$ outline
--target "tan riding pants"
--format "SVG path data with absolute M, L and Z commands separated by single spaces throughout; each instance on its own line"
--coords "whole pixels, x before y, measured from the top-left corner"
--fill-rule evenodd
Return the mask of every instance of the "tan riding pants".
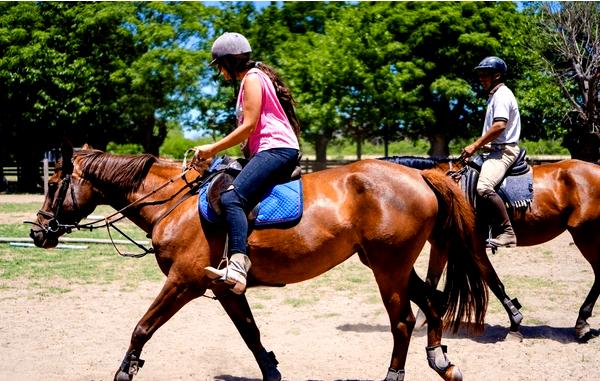
M 509 167 L 514 163 L 520 151 L 520 149 L 517 144 L 508 144 L 501 149 L 489 153 L 482 166 L 477 185 L 477 193 L 481 196 L 494 190 L 495 187 L 500 183 Z

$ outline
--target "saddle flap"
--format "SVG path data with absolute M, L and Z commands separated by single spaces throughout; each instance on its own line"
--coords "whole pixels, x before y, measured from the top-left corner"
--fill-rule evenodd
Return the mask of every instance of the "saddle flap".
M 226 172 L 221 172 L 215 176 L 208 186 L 206 193 L 206 197 L 209 205 L 218 216 L 222 214 L 220 198 L 222 193 L 228 189 L 232 185 L 234 178 L 232 175 Z

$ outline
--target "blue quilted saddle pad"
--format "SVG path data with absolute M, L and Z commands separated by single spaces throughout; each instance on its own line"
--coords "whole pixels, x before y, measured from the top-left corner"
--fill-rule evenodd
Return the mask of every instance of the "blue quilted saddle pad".
M 255 227 L 264 226 L 272 226 L 280 224 L 289 224 L 297 222 L 301 218 L 303 210 L 303 205 L 302 184 L 300 179 L 286 183 L 276 185 L 261 201 L 258 208 L 258 213 L 254 225 Z M 223 219 L 215 213 L 210 206 L 207 199 L 207 190 L 209 184 L 205 184 L 199 189 L 198 208 L 201 217 L 212 223 L 220 222 Z

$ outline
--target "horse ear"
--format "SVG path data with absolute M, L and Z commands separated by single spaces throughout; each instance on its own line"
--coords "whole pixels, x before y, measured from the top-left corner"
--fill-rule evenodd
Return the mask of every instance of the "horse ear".
M 62 143 L 61 146 L 61 153 L 64 161 L 65 160 L 69 160 L 72 158 L 73 154 L 73 147 L 70 141 L 66 138 L 64 138 Z
M 72 162 L 71 162 L 73 155 L 73 147 L 70 141 L 66 138 L 64 138 L 61 146 L 62 162 L 62 172 L 68 174 L 72 174 Z
M 93 147 L 87 143 L 85 143 L 82 147 L 81 149 L 84 150 L 93 150 Z

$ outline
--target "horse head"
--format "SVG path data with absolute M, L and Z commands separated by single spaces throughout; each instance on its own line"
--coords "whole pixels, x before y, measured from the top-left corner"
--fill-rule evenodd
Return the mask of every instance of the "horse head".
M 54 173 L 48 180 L 48 191 L 45 197 L 42 207 L 38 212 L 36 221 L 30 231 L 30 235 L 36 246 L 44 248 L 54 248 L 58 243 L 58 238 L 66 233 L 70 233 L 82 219 L 91 213 L 98 204 L 94 202 L 94 191 L 91 183 L 83 179 L 82 172 L 78 164 L 77 154 L 73 155 L 73 148 L 69 145 L 62 145 L 62 157 L 57 163 Z M 81 151 L 93 151 L 86 144 Z
M 158 159 L 150 154 L 136 155 L 116 155 L 96 150 L 86 145 L 74 154 L 71 146 L 62 148 L 62 157 L 48 183 L 48 190 L 42 207 L 37 214 L 37 220 L 30 232 L 30 236 L 38 247 L 51 248 L 58 244 L 58 238 L 64 234 L 80 228 L 89 229 L 89 224 L 79 225 L 80 221 L 91 213 L 99 205 L 109 205 L 118 210 L 126 206 L 132 209 L 132 205 L 147 197 L 155 191 L 171 183 L 171 180 L 165 180 L 163 184 L 149 183 L 145 185 L 150 191 L 144 196 L 139 195 L 138 191 L 142 186 L 150 169 Z M 213 159 L 195 159 L 190 168 L 199 174 L 198 178 L 202 178 L 208 174 L 207 168 L 213 163 Z M 170 175 L 175 167 L 170 164 Z

